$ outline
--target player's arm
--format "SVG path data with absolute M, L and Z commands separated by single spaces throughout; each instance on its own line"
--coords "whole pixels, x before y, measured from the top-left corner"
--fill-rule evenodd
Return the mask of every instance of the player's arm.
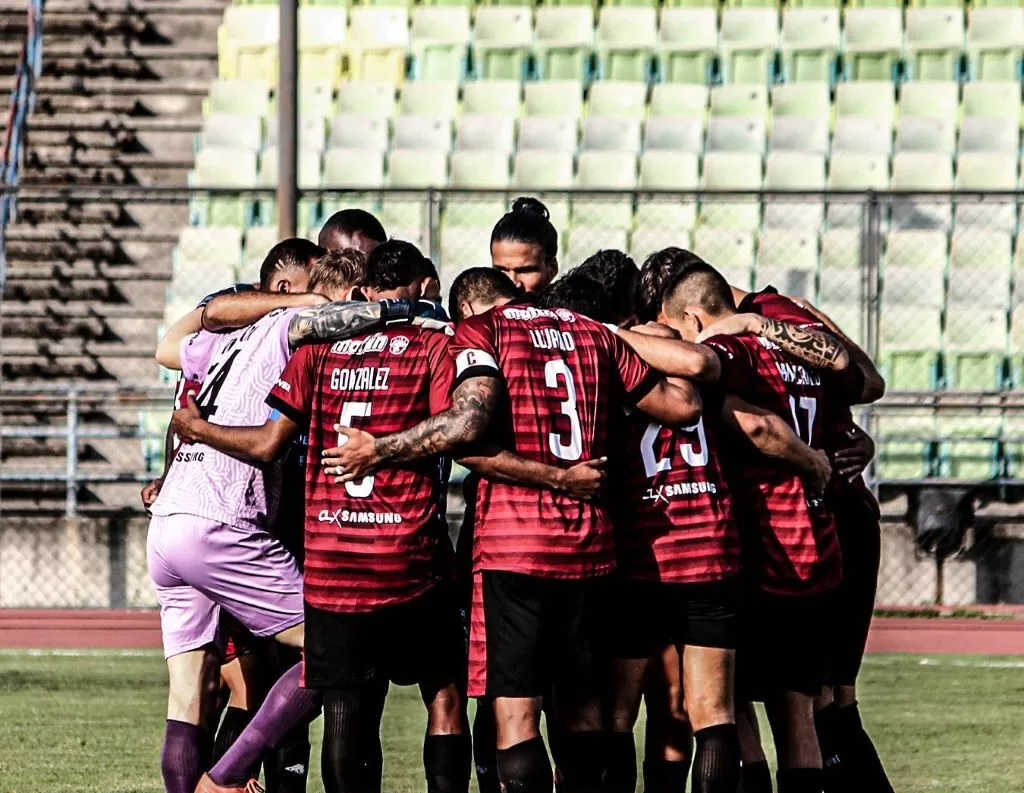
M 604 466 L 608 458 L 585 461 L 565 469 L 524 458 L 514 453 L 491 444 L 475 444 L 471 451 L 458 455 L 457 461 L 470 470 L 490 480 L 505 483 L 555 491 L 583 500 L 593 498 L 602 488 L 605 478 Z
M 822 492 L 831 474 L 831 467 L 826 453 L 813 449 L 798 438 L 790 426 L 778 415 L 750 404 L 735 395 L 729 395 L 725 398 L 721 415 L 725 424 L 746 437 L 762 454 L 788 463 L 801 473 L 816 492 Z
M 167 428 L 165 435 L 164 466 L 161 475 L 147 483 L 141 491 L 141 498 L 145 509 L 148 510 L 155 501 L 159 494 L 169 469 L 174 451 L 173 439 L 174 433 L 169 422 Z
M 155 358 L 160 365 L 168 369 L 181 370 L 181 354 L 180 350 L 182 341 L 189 336 L 199 332 L 202 328 L 203 307 L 198 307 L 190 312 L 180 319 L 169 329 L 158 343 L 156 349 Z
M 213 424 L 203 418 L 193 398 L 189 397 L 187 405 L 175 411 L 172 416 L 171 429 L 185 442 L 205 444 L 226 454 L 248 462 L 265 463 L 272 461 L 299 432 L 299 425 L 281 412 L 274 410 L 266 422 L 261 426 L 236 427 Z
M 700 418 L 702 406 L 700 392 L 694 384 L 685 380 L 660 378 L 639 400 L 635 401 L 635 406 L 667 426 L 687 426 L 696 423 Z
M 244 327 L 258 321 L 272 311 L 279 309 L 311 306 L 327 302 L 325 297 L 314 293 L 276 293 L 246 292 L 217 296 L 206 304 L 201 320 L 203 329 L 213 332 L 222 332 Z
M 670 335 L 656 334 L 643 325 L 633 329 L 619 329 L 615 331 L 632 349 L 652 367 L 669 376 L 690 378 L 705 381 L 715 381 L 719 378 L 721 371 L 720 361 L 716 353 L 705 346 L 688 342 Z
M 850 356 L 844 345 L 830 333 L 768 318 L 752 313 L 733 315 L 717 322 L 704 329 L 698 340 L 702 341 L 717 335 L 736 335 L 751 333 L 761 336 L 773 342 L 784 351 L 817 369 L 843 372 L 850 364 Z
M 447 320 L 438 311 L 437 304 L 429 301 L 386 300 L 381 302 L 349 301 L 335 301 L 309 307 L 299 312 L 292 318 L 289 328 L 289 342 L 293 348 L 303 344 L 336 341 L 345 339 L 394 324 L 408 323 L 440 330 L 448 325 Z

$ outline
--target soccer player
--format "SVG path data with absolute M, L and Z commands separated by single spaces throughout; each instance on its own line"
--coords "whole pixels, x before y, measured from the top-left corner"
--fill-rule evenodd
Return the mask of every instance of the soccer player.
M 555 716 L 564 729 L 559 761 L 564 792 L 598 790 L 604 770 L 600 667 L 595 656 L 607 578 L 614 566 L 611 520 L 603 502 L 581 502 L 547 490 L 533 490 L 484 477 L 478 489 L 474 549 L 474 598 L 470 644 L 470 695 L 494 697 L 497 728 L 499 777 L 505 789 L 526 792 L 552 790 L 552 772 L 538 727 L 543 696 L 552 690 Z M 563 468 L 582 459 L 602 456 L 607 449 L 609 415 L 620 405 L 630 404 L 671 425 L 692 424 L 699 413 L 699 397 L 687 383 L 672 384 L 657 375 L 606 327 L 564 309 L 549 310 L 496 299 L 495 308 L 460 322 L 452 347 L 458 375 L 451 409 L 409 430 L 377 439 L 359 430 L 340 428 L 349 441 L 326 454 L 325 465 L 344 469 L 339 479 L 351 482 L 385 463 L 412 460 L 478 440 L 488 428 L 524 458 Z M 475 300 L 454 296 L 452 302 L 476 310 L 487 306 L 482 289 Z
M 493 228 L 490 241 L 490 249 L 493 268 L 508 276 L 520 291 L 528 293 L 540 291 L 554 279 L 558 272 L 558 233 L 549 220 L 549 212 L 542 202 L 530 197 L 519 197 L 514 201 L 511 211 L 502 216 Z
M 347 248 L 356 249 L 367 255 L 375 248 L 387 240 L 387 235 L 384 228 L 378 219 L 370 213 L 358 208 L 347 208 L 334 213 L 325 223 L 318 234 L 318 244 L 327 251 L 339 251 Z

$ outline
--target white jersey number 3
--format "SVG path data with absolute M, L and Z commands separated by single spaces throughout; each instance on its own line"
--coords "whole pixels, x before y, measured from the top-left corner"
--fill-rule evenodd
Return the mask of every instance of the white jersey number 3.
M 565 361 L 557 359 L 546 362 L 545 368 L 545 383 L 548 388 L 556 389 L 564 387 L 567 395 L 560 405 L 561 413 L 568 418 L 570 427 L 568 444 L 564 442 L 561 433 L 549 432 L 549 449 L 557 458 L 568 461 L 578 461 L 582 455 L 582 431 L 577 408 L 576 391 L 572 373 Z
M 371 402 L 345 402 L 342 407 L 339 424 L 345 427 L 352 427 L 353 418 L 364 418 L 371 415 Z M 347 495 L 356 498 L 365 498 L 372 492 L 374 481 L 373 475 L 369 475 L 360 479 L 344 483 Z M 342 446 L 349 439 L 339 432 L 338 439 L 338 447 Z

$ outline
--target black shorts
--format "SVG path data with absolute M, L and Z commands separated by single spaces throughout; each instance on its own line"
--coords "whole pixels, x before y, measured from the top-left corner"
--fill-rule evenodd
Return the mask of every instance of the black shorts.
M 739 629 L 739 588 L 736 580 L 689 584 L 638 581 L 623 578 L 616 580 L 609 615 L 609 638 L 611 656 L 619 658 L 648 658 L 672 644 L 732 649 L 736 647 Z
M 874 607 L 880 561 L 881 543 L 878 511 L 862 499 L 852 497 L 843 501 L 841 507 L 835 508 L 836 524 L 843 558 L 843 579 L 835 594 L 833 626 L 830 632 L 831 643 L 828 682 L 833 685 L 854 685 L 862 664 Z
M 438 584 L 426 593 L 408 602 L 362 613 L 330 612 L 305 604 L 305 662 L 304 685 L 317 689 L 348 688 L 387 679 L 399 685 L 419 684 L 425 691 L 435 692 L 453 683 L 463 684 L 465 677 L 465 643 L 455 597 L 447 587 Z
M 794 597 L 756 593 L 745 600 L 742 611 L 741 634 L 737 655 L 736 676 L 737 699 L 743 701 L 761 701 L 783 692 L 795 692 L 815 696 L 819 695 L 826 681 L 829 649 L 828 633 L 832 623 L 832 605 L 834 594 Z
M 606 675 L 606 657 L 599 647 L 600 633 L 606 629 L 608 577 L 582 580 L 551 579 L 500 571 L 485 571 L 474 575 L 474 595 L 469 655 L 469 695 L 477 697 L 542 697 L 554 688 L 571 698 L 585 698 L 597 692 Z

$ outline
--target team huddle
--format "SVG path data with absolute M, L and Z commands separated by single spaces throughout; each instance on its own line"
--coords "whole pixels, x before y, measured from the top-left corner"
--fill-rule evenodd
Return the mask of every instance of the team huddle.
M 168 431 L 167 470 L 142 493 L 150 512 L 149 563 L 159 603 L 171 691 L 161 766 L 167 793 L 257 792 L 260 770 L 273 793 L 305 791 L 310 721 L 324 713 L 322 772 L 326 793 L 380 793 L 382 786 L 381 720 L 389 684 L 418 685 L 428 717 L 422 759 L 429 793 L 466 793 L 474 764 L 480 793 L 634 793 L 639 775 L 647 793 L 731 793 L 773 790 L 752 703 L 764 702 L 776 751 L 778 793 L 893 790 L 859 717 L 855 688 L 872 612 L 879 553 L 878 506 L 860 475 L 873 453 L 871 441 L 854 423 L 850 407 L 880 399 L 885 385 L 869 358 L 822 313 L 768 289 L 753 294 L 730 286 L 713 265 L 678 247 L 655 251 L 639 267 L 623 252 L 603 250 L 557 277 L 557 233 L 538 201 L 521 197 L 493 228 L 490 267 L 470 268 L 453 279 L 444 313 L 437 270 L 412 243 L 388 238 L 376 218 L 357 209 L 338 212 L 313 242 L 286 239 L 268 252 L 257 287 L 236 287 L 211 296 L 167 332 L 156 353 L 161 365 L 181 371 L 178 405 Z M 465 468 L 465 519 L 453 546 L 445 517 L 452 461 Z M 642 703 L 647 713 L 642 773 L 637 767 L 634 734 Z M 471 727 L 467 699 L 477 700 Z

